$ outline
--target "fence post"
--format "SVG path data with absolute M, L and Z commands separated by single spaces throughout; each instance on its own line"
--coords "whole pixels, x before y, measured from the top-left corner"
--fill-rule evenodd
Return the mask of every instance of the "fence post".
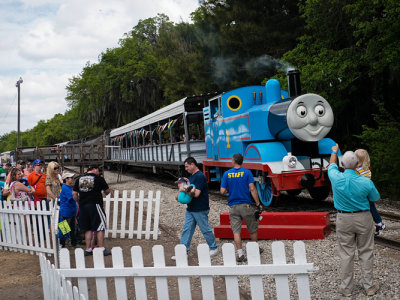
M 227 295 L 227 299 L 230 300 L 237 299 L 235 300 L 240 300 L 239 291 L 238 281 L 236 276 L 225 276 L 225 282 Z M 234 248 L 234 245 L 230 243 L 226 244 L 225 243 L 222 247 L 223 257 L 223 261 L 225 266 L 236 266 L 236 260 Z
M 156 240 L 158 239 L 159 223 L 160 213 L 161 195 L 161 191 L 157 191 L 156 194 L 155 203 L 154 216 L 153 239 Z
M 157 275 L 156 280 L 157 298 L 161 300 L 164 299 L 168 300 L 169 298 L 168 286 L 167 277 L 163 276 L 158 276 Z M 159 245 L 157 245 L 152 248 L 153 254 L 154 267 L 159 268 L 165 268 L 165 259 L 164 250 L 163 246 Z M 186 299 L 191 299 L 189 298 L 183 298 Z M 180 245 L 176 246 L 177 247 Z
M 147 296 L 146 284 L 145 279 L 144 277 L 136 277 L 135 275 L 134 279 L 135 291 L 136 299 L 148 299 Z M 132 267 L 142 268 L 144 267 L 143 260 L 142 248 L 139 246 L 132 246 L 131 251 Z
M 203 299 L 213 300 L 215 299 L 214 290 L 213 277 L 211 276 L 200 276 Z M 209 246 L 206 244 L 199 244 L 197 248 L 199 262 L 199 266 L 207 266 L 207 267 L 211 266 L 211 259 L 209 253 Z
M 263 285 L 262 276 L 258 275 L 252 275 L 254 276 L 249 276 L 252 300 L 254 299 L 254 300 L 258 299 L 263 300 L 265 299 L 264 294 L 264 290 Z M 248 265 L 252 265 L 259 266 L 261 265 L 260 254 L 259 246 L 257 242 L 248 242 L 246 245 L 247 255 L 248 261 Z
M 59 208 L 57 204 L 57 200 L 54 201 L 54 206 L 50 209 L 52 210 L 51 221 L 51 230 L 50 230 L 52 237 L 53 249 L 54 261 L 56 268 L 59 268 L 60 261 L 59 260 L 59 241 L 57 237 L 58 233 L 58 226 L 59 212 Z
M 121 277 L 123 278 L 116 278 L 114 279 L 115 283 L 115 290 L 117 298 L 118 299 L 128 299 L 127 293 L 126 282 L 125 278 Z M 116 268 L 124 268 L 124 264 L 122 250 L 120 247 L 115 247 L 113 248 L 112 249 L 112 257 L 113 267 Z
M 108 300 L 107 282 L 105 277 L 96 277 L 95 282 L 96 280 L 97 299 L 102 300 Z M 99 248 L 95 248 L 94 250 L 93 248 L 93 259 L 94 269 L 104 269 L 105 267 L 104 261 L 103 250 Z
M 309 278 L 307 274 L 298 274 L 297 277 L 297 285 L 299 298 L 300 300 L 307 299 L 311 299 L 310 289 L 309 284 Z M 304 242 L 300 241 L 296 241 L 293 246 L 294 248 L 294 252 L 295 264 L 302 264 L 307 263 L 305 246 Z
M 287 275 L 275 275 L 276 291 L 277 295 L 277 299 L 290 299 L 289 283 Z M 272 245 L 272 252 L 273 264 L 286 264 L 286 260 L 285 247 L 283 242 L 277 241 L 279 242 L 274 242 Z

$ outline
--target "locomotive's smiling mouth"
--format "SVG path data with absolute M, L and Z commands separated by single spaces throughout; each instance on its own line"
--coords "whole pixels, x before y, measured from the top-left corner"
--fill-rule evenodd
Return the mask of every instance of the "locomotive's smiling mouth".
M 303 129 L 306 130 L 310 135 L 314 136 L 317 136 L 323 129 L 325 127 L 321 126 L 318 129 L 314 130 L 312 130 L 306 127 Z

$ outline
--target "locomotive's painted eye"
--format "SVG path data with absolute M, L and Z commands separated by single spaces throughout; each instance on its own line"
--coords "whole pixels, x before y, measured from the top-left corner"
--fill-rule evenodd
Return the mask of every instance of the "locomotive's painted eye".
M 300 118 L 304 118 L 307 114 L 307 108 L 305 106 L 301 105 L 299 106 L 298 106 L 296 110 L 297 114 Z
M 324 106 L 320 105 L 316 105 L 318 106 L 315 106 L 314 110 L 316 115 L 319 117 L 320 117 L 324 116 L 325 112 L 325 110 Z

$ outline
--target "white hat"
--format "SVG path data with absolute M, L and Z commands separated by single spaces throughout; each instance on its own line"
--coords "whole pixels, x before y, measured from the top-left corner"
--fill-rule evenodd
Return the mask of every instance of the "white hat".
M 76 175 L 75 174 L 68 172 L 64 172 L 62 175 L 62 179 L 64 180 L 68 178 L 72 178 Z

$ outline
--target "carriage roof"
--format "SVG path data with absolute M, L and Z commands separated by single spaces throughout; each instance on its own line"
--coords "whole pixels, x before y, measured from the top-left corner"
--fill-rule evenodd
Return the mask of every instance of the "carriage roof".
M 173 103 L 158 110 L 139 119 L 118 128 L 113 129 L 110 133 L 110 137 L 116 136 L 139 129 L 143 128 L 151 124 L 154 124 L 160 121 L 175 117 L 185 112 L 193 112 L 197 111 L 200 112 L 204 106 L 209 105 L 205 101 L 216 94 L 208 94 L 205 95 L 186 97 Z

